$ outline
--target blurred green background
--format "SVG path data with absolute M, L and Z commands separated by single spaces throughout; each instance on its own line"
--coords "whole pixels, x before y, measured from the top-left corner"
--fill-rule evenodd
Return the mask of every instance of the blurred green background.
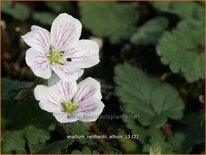
M 193 2 L 95 2 L 8 2 L 2 1 L 1 38 L 2 51 L 1 61 L 2 81 L 2 153 L 92 153 L 96 154 L 101 153 L 199 153 L 204 153 L 205 139 L 205 114 L 204 110 L 205 102 L 205 66 L 204 62 L 205 52 L 204 1 Z M 23 34 L 27 33 L 32 25 L 38 25 L 49 30 L 55 17 L 63 11 L 80 20 L 83 26 L 81 38 L 96 40 L 100 47 L 100 63 L 94 67 L 86 69 L 82 79 L 89 76 L 96 78 L 101 84 L 105 108 L 101 116 L 96 122 L 90 123 L 75 122 L 63 126 L 57 123 L 49 113 L 42 111 L 31 93 L 22 100 L 17 97 L 31 86 L 35 79 L 31 69 L 25 64 L 25 52 L 28 48 L 21 38 Z M 121 136 L 124 138 L 92 139 L 66 139 L 66 135 L 112 135 Z

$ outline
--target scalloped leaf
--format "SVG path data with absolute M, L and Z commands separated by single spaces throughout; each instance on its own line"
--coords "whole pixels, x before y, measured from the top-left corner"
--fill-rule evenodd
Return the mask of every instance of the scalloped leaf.
M 153 19 L 152 19 L 148 21 L 143 25 L 139 28 L 137 28 L 137 31 L 132 35 L 131 39 L 130 39 L 132 43 L 137 45 L 141 44 L 145 45 L 152 44 L 156 44 L 161 36 L 162 34 L 168 26 L 169 23 L 168 22 L 167 18 L 162 17 L 158 17 Z
M 204 48 L 205 46 L 204 41 L 205 43 L 204 36 L 204 23 L 193 20 L 194 21 L 182 21 L 182 22 L 178 24 L 177 28 L 171 32 L 165 32 L 160 40 L 158 45 L 156 49 L 157 49 L 157 53 L 161 58 L 161 62 L 164 64 L 169 64 L 170 69 L 175 73 L 180 73 L 181 71 L 188 82 L 192 82 L 196 81 L 200 79 L 204 79 L 204 70 L 205 72 L 204 63 L 204 55 L 205 57 Z
M 184 104 L 178 93 L 175 88 L 170 85 L 166 83 L 161 82 L 148 76 L 139 69 L 132 66 L 126 63 L 124 65 L 120 64 L 115 67 L 115 78 L 114 78 L 116 85 L 116 94 L 121 102 L 123 113 L 128 114 L 135 115 L 139 114 L 138 120 L 142 125 L 146 126 L 150 126 L 153 128 L 158 128 L 164 125 L 169 117 L 170 118 L 176 120 L 181 119 L 183 114 Z
M 135 27 L 135 24 L 138 18 L 138 12 L 135 11 L 135 7 L 136 7 L 138 3 L 134 3 L 130 4 L 126 3 L 108 2 L 79 2 L 81 20 L 84 26 L 88 29 L 92 31 L 94 35 L 96 35 L 100 37 L 108 37 L 109 39 L 112 43 L 116 43 L 120 42 L 120 40 L 128 38 L 129 36 L 132 32 Z
M 2 107 L 3 129 L 2 140 L 3 138 L 2 145 L 2 152 L 5 153 L 10 153 L 14 152 L 19 153 L 26 153 L 26 145 L 30 146 L 31 145 L 36 145 L 44 143 L 48 140 L 50 139 L 50 131 L 54 130 L 55 126 L 54 124 L 54 120 L 52 116 L 46 112 L 41 110 L 36 102 L 33 97 L 29 97 L 24 100 L 25 101 L 20 102 L 15 100 L 3 100 L 2 103 Z

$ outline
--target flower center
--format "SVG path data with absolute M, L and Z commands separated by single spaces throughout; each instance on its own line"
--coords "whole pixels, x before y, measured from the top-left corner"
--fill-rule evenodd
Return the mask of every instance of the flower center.
M 74 103 L 70 101 L 69 101 L 64 104 L 63 105 L 63 110 L 64 112 L 71 113 L 75 111 L 79 106 L 79 104 L 78 103 Z
M 63 54 L 63 52 L 58 50 L 54 50 L 56 51 L 51 51 L 51 52 L 47 54 L 48 59 L 49 57 L 50 64 L 52 64 L 52 65 L 56 63 L 59 64 L 64 65 L 64 62 L 62 58 Z

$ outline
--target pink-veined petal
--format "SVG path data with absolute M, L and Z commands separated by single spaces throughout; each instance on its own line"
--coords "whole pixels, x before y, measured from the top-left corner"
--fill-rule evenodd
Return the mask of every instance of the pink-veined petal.
M 73 63 L 81 68 L 86 68 L 91 67 L 99 63 L 99 47 L 97 43 L 93 41 L 89 40 L 80 40 L 76 46 L 76 47 L 69 49 L 71 50 L 65 51 L 64 57 L 67 58 L 71 58 L 72 63 Z
M 83 101 L 88 99 L 91 98 L 95 98 L 101 100 L 102 97 L 101 92 L 100 83 L 96 80 L 90 77 L 87 78 L 79 83 L 77 88 L 77 92 L 75 94 L 74 98 L 74 102 L 79 103 L 83 102 Z
M 104 106 L 103 102 L 101 100 L 94 98 L 91 98 L 87 99 L 80 103 L 80 106 L 78 110 L 79 110 L 82 115 L 82 117 L 80 119 L 81 121 L 88 122 L 96 121 L 100 114 L 102 113 Z
M 75 67 L 69 63 L 67 63 L 67 62 L 63 65 L 56 64 L 52 66 L 53 71 L 57 74 L 59 78 L 62 78 L 60 79 L 66 82 L 69 82 L 77 80 L 78 78 L 82 76 L 83 72 L 83 70 L 76 67 Z
M 53 113 L 53 114 L 57 121 L 59 121 L 61 123 L 65 123 L 74 122 L 80 120 L 78 119 L 82 117 L 77 115 L 79 114 L 68 114 L 64 112 L 57 112 Z
M 51 31 L 51 43 L 52 47 L 59 50 L 64 51 L 68 49 L 79 40 L 81 33 L 82 26 L 80 22 L 80 21 L 65 13 L 61 13 L 63 14 L 58 15 L 55 19 L 52 24 Z
M 50 36 L 49 31 L 45 29 L 38 26 L 32 26 L 31 29 L 31 31 L 26 34 L 22 36 L 22 38 L 26 43 L 27 44 L 31 47 L 38 51 L 43 53 L 47 53 L 49 51 L 50 45 Z
M 26 51 L 26 57 L 25 57 L 27 65 L 31 68 L 33 72 L 36 76 L 41 77 L 45 79 L 49 79 L 51 76 L 52 72 L 49 61 L 45 54 L 42 53 L 32 48 L 31 48 Z
M 51 78 L 48 81 L 48 85 L 52 91 L 53 89 L 57 94 L 63 98 L 65 102 L 70 101 L 73 97 L 77 89 L 77 85 L 76 81 L 72 81 L 68 83 L 67 83 L 63 81 L 55 74 L 53 74 Z
M 36 99 L 37 100 L 39 101 L 39 105 L 41 109 L 46 110 L 44 111 L 53 112 L 51 113 L 61 111 L 61 102 L 62 98 L 59 96 L 54 93 L 56 92 L 51 91 L 50 88 L 43 85 L 38 85 L 34 90 L 34 95 Z

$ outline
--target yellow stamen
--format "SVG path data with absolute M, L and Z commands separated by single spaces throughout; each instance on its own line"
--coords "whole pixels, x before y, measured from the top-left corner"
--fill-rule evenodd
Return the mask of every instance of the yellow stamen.
M 52 64 L 52 65 L 56 63 L 63 65 L 64 63 L 63 59 L 62 61 L 63 52 L 62 51 L 56 50 L 57 51 L 53 51 L 48 54 L 47 55 L 48 59 L 49 57 L 50 64 Z
M 79 107 L 79 104 L 78 103 L 74 103 L 70 101 L 68 101 L 68 102 L 64 104 L 64 112 L 72 113 L 73 112 Z

